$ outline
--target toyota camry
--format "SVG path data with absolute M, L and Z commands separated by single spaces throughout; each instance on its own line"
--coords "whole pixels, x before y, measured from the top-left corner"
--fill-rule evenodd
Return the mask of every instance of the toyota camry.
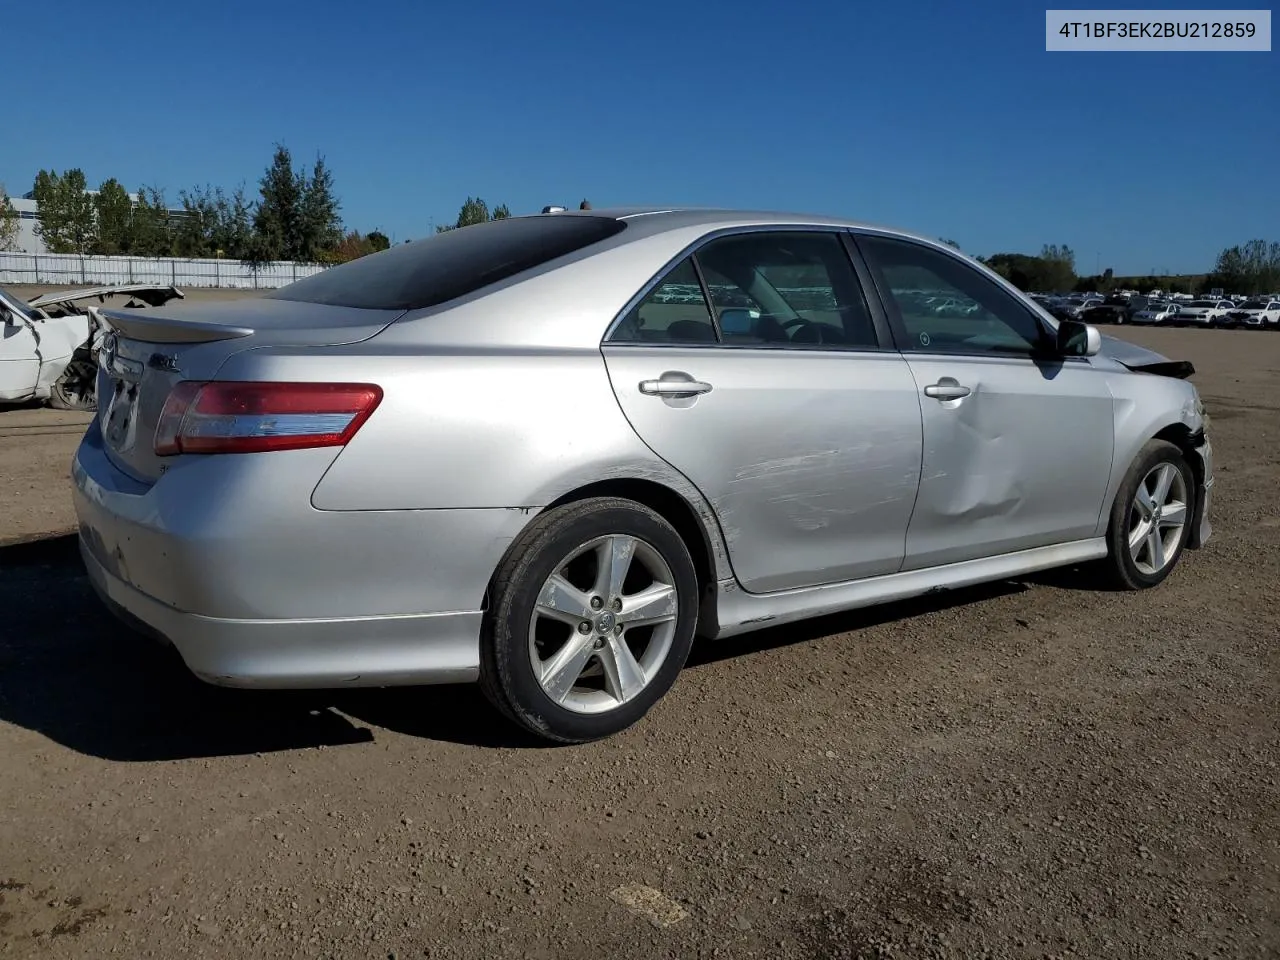
M 193 673 L 213 684 L 246 687 L 347 687 L 479 682 L 496 707 L 530 732 L 565 743 L 601 738 L 637 722 L 675 682 L 696 637 L 726 638 L 819 615 L 1062 566 L 1089 567 L 1126 590 L 1154 587 L 1208 537 L 1213 456 L 1190 366 L 1106 337 L 1080 321 L 1057 321 L 998 275 L 951 247 L 900 231 L 832 218 L 732 211 L 628 209 L 544 213 L 464 227 L 338 266 L 256 299 L 103 312 L 110 329 L 100 356 L 97 412 L 72 465 L 81 551 L 94 587 L 119 616 L 173 644 Z

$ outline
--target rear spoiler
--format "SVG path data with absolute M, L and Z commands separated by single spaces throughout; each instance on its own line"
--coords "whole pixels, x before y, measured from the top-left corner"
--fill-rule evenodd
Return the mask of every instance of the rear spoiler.
M 255 331 L 251 328 L 191 320 L 180 320 L 131 311 L 113 310 L 99 310 L 98 314 L 111 329 L 128 338 L 156 343 L 198 343 L 241 338 L 251 336 Z
M 1164 361 L 1140 364 L 1131 364 L 1120 361 L 1122 365 L 1134 372 L 1139 372 L 1179 379 L 1188 379 L 1195 373 L 1195 369 L 1191 361 Z

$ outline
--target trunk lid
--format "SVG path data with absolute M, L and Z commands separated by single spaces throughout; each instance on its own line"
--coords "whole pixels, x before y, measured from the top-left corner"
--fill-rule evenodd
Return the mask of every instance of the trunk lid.
M 212 380 L 229 357 L 242 351 L 268 346 L 324 347 L 355 343 L 369 339 L 394 322 L 404 312 L 336 307 L 276 299 L 249 298 L 216 302 L 171 304 L 144 310 L 103 310 L 99 312 L 108 328 L 99 357 L 98 390 L 98 419 L 108 456 L 117 467 L 139 481 L 150 482 L 158 478 L 175 458 L 155 456 L 153 445 L 155 430 L 169 392 L 182 380 Z

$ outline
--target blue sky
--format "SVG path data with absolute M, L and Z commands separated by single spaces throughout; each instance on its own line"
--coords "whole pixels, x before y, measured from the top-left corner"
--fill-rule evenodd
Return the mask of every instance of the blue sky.
M 551 203 L 712 205 L 832 213 L 952 237 L 971 253 L 1036 252 L 1046 241 L 1072 246 L 1080 273 L 1111 265 L 1118 273 L 1208 269 L 1222 247 L 1257 237 L 1280 240 L 1280 53 L 1045 53 L 1043 4 L 1013 3 L 701 2 L 577 3 L 282 0 L 197 4 L 128 0 L 112 3 L 9 4 L 2 19 L 8 49 L 82 28 L 90 45 L 7 71 L 0 150 L 0 182 L 23 194 L 40 168 L 82 167 L 93 185 L 105 178 L 164 187 L 171 198 L 191 184 L 255 185 L 278 140 L 303 161 L 323 153 L 334 172 L 347 225 L 409 239 L 453 218 L 468 193 L 525 213 Z

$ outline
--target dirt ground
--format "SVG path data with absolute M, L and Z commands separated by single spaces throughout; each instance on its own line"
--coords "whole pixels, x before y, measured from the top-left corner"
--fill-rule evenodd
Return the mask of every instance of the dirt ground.
M 1274 957 L 1280 955 L 1280 602 L 1280 336 L 1256 331 L 1118 330 L 1121 335 L 1196 364 L 1218 458 L 1213 540 L 1159 588 L 1139 595 L 1096 592 L 1061 572 L 702 645 L 669 697 L 639 726 L 603 744 L 545 749 L 512 733 L 471 688 L 288 694 L 221 691 L 192 680 L 172 656 L 116 627 L 89 593 L 76 556 L 65 475 L 81 423 L 67 415 L 29 409 L 0 415 L 1 539 L 46 535 L 0 552 L 0 957 L 776 957 L 821 958 Z

